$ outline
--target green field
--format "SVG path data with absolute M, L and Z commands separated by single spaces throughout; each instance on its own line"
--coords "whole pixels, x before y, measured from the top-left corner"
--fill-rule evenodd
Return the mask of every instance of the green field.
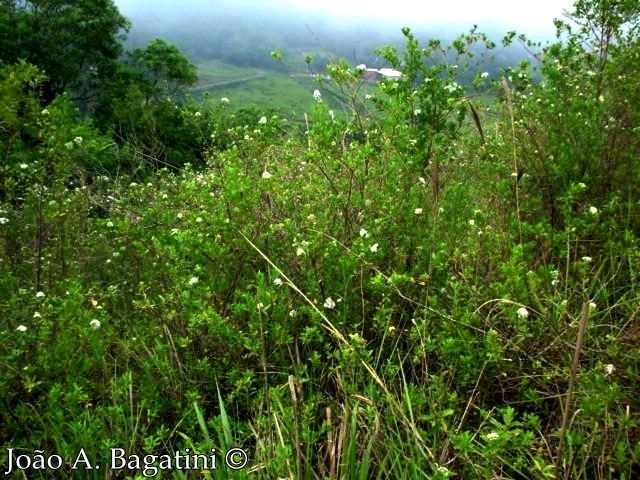
M 264 111 L 271 110 L 292 120 L 302 120 L 305 112 L 309 112 L 313 103 L 313 93 L 315 89 L 320 90 L 324 99 L 330 107 L 338 110 L 344 107 L 339 94 L 329 81 L 320 81 L 314 76 L 303 74 L 290 74 L 258 69 L 249 67 L 238 67 L 213 58 L 198 64 L 199 83 L 191 91 L 195 98 L 200 98 L 207 92 L 213 100 L 225 97 L 229 99 L 231 109 L 254 107 Z

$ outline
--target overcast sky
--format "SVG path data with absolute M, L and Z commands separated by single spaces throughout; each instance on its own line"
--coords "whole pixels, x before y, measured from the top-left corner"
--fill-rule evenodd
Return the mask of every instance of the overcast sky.
M 316 2 L 305 0 L 280 0 L 284 2 L 348 17 L 367 16 L 395 22 L 406 23 L 409 27 L 413 24 L 455 24 L 470 25 L 475 23 L 482 24 L 498 24 L 509 28 L 520 29 L 524 31 L 545 30 L 553 31 L 553 19 L 562 17 L 563 9 L 571 10 L 573 0 L 320 0 Z
M 340 18 L 341 23 L 358 22 L 365 20 L 374 19 L 378 22 L 417 28 L 424 25 L 444 27 L 448 25 L 467 28 L 474 24 L 478 24 L 481 30 L 487 26 L 498 26 L 505 31 L 515 29 L 520 33 L 555 32 L 552 19 L 562 17 L 564 10 L 572 10 L 573 0 L 319 0 L 313 1 L 301 0 L 156 0 L 152 3 L 147 0 L 114 0 L 125 14 L 135 11 L 153 14 L 154 10 L 169 9 L 177 16 L 196 13 L 205 10 L 209 13 L 217 10 L 224 11 L 226 6 L 233 5 L 239 8 L 246 8 L 249 16 L 252 7 L 257 10 L 284 11 L 289 6 L 294 6 L 311 12 L 318 11 L 324 12 Z

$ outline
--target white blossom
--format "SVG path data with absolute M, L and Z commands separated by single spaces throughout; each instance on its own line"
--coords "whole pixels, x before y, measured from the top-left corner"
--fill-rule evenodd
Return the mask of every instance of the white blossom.
M 40 312 L 36 311 L 35 311 L 33 315 L 33 318 L 41 318 L 41 316 Z
M 522 307 L 517 310 L 517 316 L 520 318 L 527 318 L 529 315 L 529 313 L 526 307 Z
M 194 285 L 198 283 L 199 282 L 199 278 L 195 276 L 192 276 L 189 281 L 189 285 Z
M 370 251 L 373 253 L 376 253 L 378 250 L 379 245 L 377 242 L 370 247 Z
M 364 238 L 368 238 L 369 236 L 369 234 L 367 230 L 363 228 L 361 228 L 359 232 L 360 237 Z
M 305 252 L 303 248 L 301 247 L 297 247 L 296 252 L 296 256 L 301 256 L 305 254 Z
M 28 164 L 24 163 L 21 163 L 20 166 L 21 170 L 22 168 L 23 170 L 28 168 Z
M 421 208 L 416 208 L 414 211 L 415 215 L 421 215 L 423 213 L 423 209 Z
M 334 300 L 330 297 L 327 297 L 324 302 L 324 308 L 328 309 L 332 309 L 335 308 L 336 304 Z
M 481 78 L 485 79 L 486 78 L 489 76 L 489 73 L 485 71 L 485 73 L 484 71 L 481 75 L 480 74 Z
M 15 329 L 20 332 L 24 332 L 28 330 L 28 328 L 27 327 L 23 325 L 20 325 Z
M 38 291 L 35 296 L 37 297 L 35 298 L 41 298 L 45 297 L 45 293 L 41 291 Z
M 76 136 L 73 140 L 74 143 L 79 146 L 82 144 L 83 140 L 84 139 L 80 136 Z
M 590 263 L 592 261 L 592 257 L 588 256 L 585 256 L 581 257 L 581 260 L 587 263 Z
M 321 92 L 317 89 L 315 89 L 313 93 L 313 99 L 316 101 L 321 101 L 321 96 L 322 98 Z
M 5 224 L 9 222 L 9 219 L 5 217 L 0 217 L 0 225 Z
M 90 326 L 93 330 L 97 330 L 101 327 L 101 323 L 100 321 L 96 319 L 92 319 L 90 322 Z
M 262 173 L 261 177 L 264 179 L 268 179 L 272 177 L 272 174 L 266 170 L 265 169 Z
M 267 124 L 268 121 L 266 116 L 263 116 L 259 119 L 258 124 L 263 125 Z
M 230 102 L 229 98 L 225 97 L 222 97 L 220 100 L 220 102 L 224 104 L 228 104 Z
M 278 277 L 276 278 L 275 278 L 273 283 L 277 286 L 282 286 L 283 284 L 282 278 Z
M 594 206 L 590 206 L 589 209 L 588 208 L 590 214 L 594 215 L 598 213 L 598 209 Z
M 498 433 L 494 432 L 489 432 L 491 433 L 487 434 L 487 440 L 492 441 L 497 440 L 499 437 Z
M 605 374 L 607 377 L 612 375 L 615 371 L 615 368 L 613 364 L 609 364 L 605 365 Z

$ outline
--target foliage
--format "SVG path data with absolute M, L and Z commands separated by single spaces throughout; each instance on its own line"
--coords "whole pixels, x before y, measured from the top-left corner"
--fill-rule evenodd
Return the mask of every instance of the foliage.
M 39 67 L 47 76 L 44 93 L 46 102 L 53 100 L 56 95 L 67 91 L 75 98 L 86 99 L 97 90 L 110 73 L 115 62 L 122 52 L 121 34 L 128 29 L 128 23 L 111 0 L 30 0 L 24 1 L 2 0 L 0 10 L 0 37 L 3 47 L 0 53 L 0 60 L 8 64 L 24 60 Z
M 493 81 L 503 98 L 471 108 L 463 82 L 474 42 L 486 40 L 474 31 L 445 47 L 434 41 L 423 47 L 407 29 L 405 51 L 380 51 L 403 76 L 365 87 L 361 70 L 340 62 L 330 67 L 334 90 L 348 108 L 334 111 L 324 83 L 312 94 L 303 133 L 292 132 L 277 114 L 246 108 L 232 113 L 223 99 L 184 103 L 158 98 L 146 104 L 142 86 L 123 77 L 125 96 L 112 98 L 114 143 L 79 116 L 66 95 L 46 103 L 41 70 L 25 62 L 3 68 L 0 78 L 0 135 L 3 159 L 0 217 L 0 391 L 0 443 L 28 453 L 40 448 L 65 459 L 55 476 L 76 478 L 70 464 L 82 447 L 92 461 L 108 466 L 110 446 L 140 455 L 218 451 L 219 469 L 196 473 L 208 478 L 636 478 L 640 456 L 637 350 L 640 258 L 632 158 L 637 104 L 624 102 L 635 94 L 625 74 L 633 71 L 638 42 L 617 43 L 619 25 L 630 35 L 636 17 L 622 17 L 626 10 L 608 9 L 617 14 L 608 52 L 598 65 L 584 42 L 593 25 L 575 33 L 561 23 L 559 40 L 544 51 L 541 83 L 525 63 Z M 247 468 L 235 471 L 222 464 L 223 455 L 236 446 L 250 453 Z M 606 2 L 578 2 L 576 20 L 596 21 L 610 17 L 590 14 Z M 105 475 L 141 478 L 146 471 L 132 467 Z M 158 477 L 190 478 L 196 471 L 159 471 Z M 31 470 L 11 477 L 48 478 L 52 471 Z M 102 471 L 84 471 L 81 476 L 104 478 Z M 475 72 L 481 88 L 491 75 Z

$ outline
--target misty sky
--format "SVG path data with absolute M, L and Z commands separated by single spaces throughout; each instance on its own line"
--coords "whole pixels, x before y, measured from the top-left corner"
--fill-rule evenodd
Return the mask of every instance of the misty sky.
M 189 15 L 219 11 L 225 11 L 231 5 L 236 9 L 242 9 L 246 15 L 267 11 L 285 13 L 290 10 L 299 13 L 299 9 L 311 13 L 315 12 L 328 14 L 344 23 L 359 23 L 373 20 L 377 23 L 414 28 L 425 26 L 447 27 L 452 26 L 468 28 L 473 24 L 478 24 L 481 30 L 488 26 L 499 27 L 505 31 L 515 29 L 522 33 L 554 33 L 553 19 L 562 17 L 564 10 L 572 10 L 573 0 L 318 0 L 314 1 L 304 0 L 183 0 L 179 2 L 172 0 L 157 0 L 153 2 L 146 0 L 114 0 L 125 15 L 137 12 L 152 16 L 160 10 L 171 11 L 172 16 Z M 292 21 L 297 17 L 294 13 Z
M 571 10 L 573 0 L 321 0 L 316 3 L 305 0 L 280 0 L 284 2 L 343 16 L 353 17 L 364 16 L 408 24 L 417 23 L 430 25 L 443 23 L 469 25 L 474 23 L 483 24 L 496 24 L 511 28 L 518 28 L 524 31 L 545 30 L 553 30 L 552 19 L 562 17 L 563 9 Z

